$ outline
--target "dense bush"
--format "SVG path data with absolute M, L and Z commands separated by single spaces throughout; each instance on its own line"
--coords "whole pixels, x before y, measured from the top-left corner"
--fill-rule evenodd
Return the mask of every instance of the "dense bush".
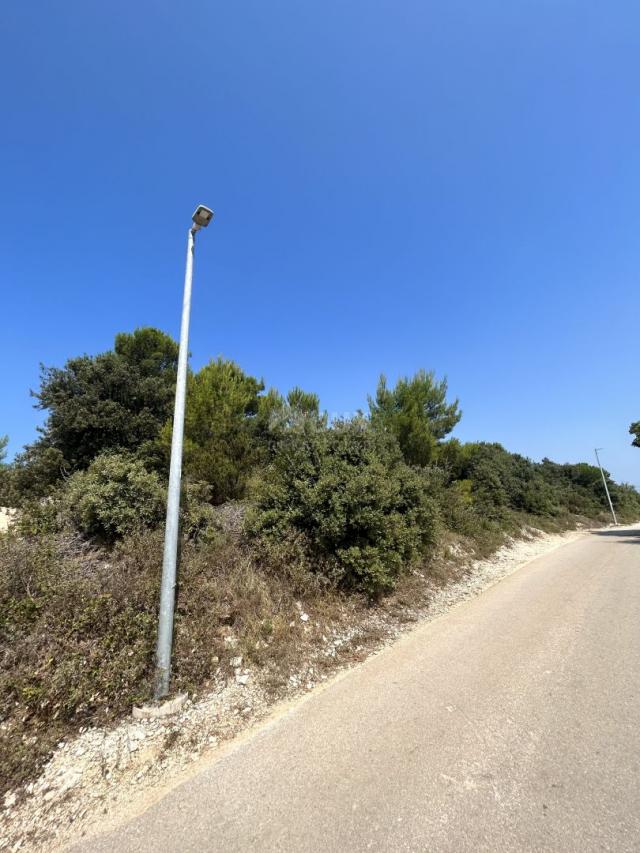
M 547 519 L 575 516 L 597 519 L 607 519 L 608 506 L 599 469 L 586 463 L 558 464 L 545 459 L 539 464 L 517 454 L 510 453 L 499 444 L 482 442 L 463 444 L 453 440 L 439 445 L 437 462 L 447 482 L 457 489 L 464 489 L 469 504 L 476 513 L 499 524 L 509 526 L 514 513 L 523 513 Z M 605 471 L 614 506 L 633 521 L 640 512 L 640 497 L 634 489 L 617 485 Z
M 401 570 L 427 551 L 436 541 L 437 509 L 428 496 L 425 478 L 405 464 L 394 439 L 376 430 L 363 418 L 335 423 L 330 429 L 320 429 L 312 422 L 303 423 L 285 436 L 257 489 L 255 511 L 248 521 L 252 535 L 279 541 L 297 535 L 311 558 L 310 564 L 338 586 L 363 590 L 372 596 L 392 587 Z
M 137 529 L 153 526 L 163 518 L 165 503 L 165 490 L 158 476 L 153 472 L 148 471 L 140 460 L 125 454 L 106 453 L 97 457 L 86 471 L 76 473 L 67 483 L 62 499 L 63 516 L 81 533 L 111 542 Z
M 640 496 L 635 488 L 629 484 L 624 483 L 620 484 L 614 483 L 611 498 L 620 521 L 637 521 L 640 517 Z
M 479 511 L 491 518 L 502 519 L 512 510 L 527 512 L 534 514 L 553 516 L 558 513 L 559 507 L 541 474 L 529 460 L 517 454 L 508 453 L 500 444 L 478 443 L 463 445 L 460 465 L 458 472 L 460 479 L 469 480 L 472 484 L 471 493 L 474 504 Z

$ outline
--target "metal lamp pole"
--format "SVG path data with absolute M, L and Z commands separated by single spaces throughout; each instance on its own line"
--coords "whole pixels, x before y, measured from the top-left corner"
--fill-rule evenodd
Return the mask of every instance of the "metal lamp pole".
M 602 450 L 604 448 L 595 448 L 595 453 L 598 464 L 601 474 L 603 483 L 614 523 L 617 526 L 618 523 L 613 506 L 603 469 L 599 459 L 598 450 Z
M 193 224 L 189 230 L 187 250 L 177 376 L 170 463 L 160 605 L 156 658 L 155 688 L 154 697 L 159 700 L 168 694 L 170 679 L 178 547 L 180 498 L 188 351 L 188 344 L 195 235 L 200 228 L 207 226 L 213 217 L 212 210 L 200 205 L 192 216 Z

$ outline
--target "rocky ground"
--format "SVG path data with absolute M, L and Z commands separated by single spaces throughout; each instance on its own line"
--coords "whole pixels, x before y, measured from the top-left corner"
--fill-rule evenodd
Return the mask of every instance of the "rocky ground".
M 362 613 L 350 627 L 325 625 L 318 642 L 310 652 L 304 665 L 289 673 L 287 687 L 274 694 L 268 672 L 247 668 L 237 651 L 233 636 L 226 639 L 228 657 L 206 695 L 189 697 L 175 716 L 153 719 L 130 718 L 109 729 L 89 728 L 68 742 L 61 742 L 40 777 L 23 790 L 7 792 L 0 817 L 0 850 L 54 851 L 114 820 L 114 816 L 137 811 L 194 772 L 195 766 L 215 759 L 223 744 L 293 700 L 317 687 L 343 668 L 352 666 L 411 628 L 417 620 L 432 620 L 465 599 L 478 593 L 534 558 L 582 535 L 580 531 L 553 535 L 531 530 L 523 531 L 524 539 L 508 543 L 487 560 L 464 563 L 464 554 L 451 553 L 451 566 L 459 567 L 442 574 L 455 578 L 444 586 L 432 578 L 415 571 L 408 597 L 391 599 Z M 303 630 L 310 630 L 316 617 L 299 602 L 297 617 Z M 234 675 L 226 676 L 229 664 Z

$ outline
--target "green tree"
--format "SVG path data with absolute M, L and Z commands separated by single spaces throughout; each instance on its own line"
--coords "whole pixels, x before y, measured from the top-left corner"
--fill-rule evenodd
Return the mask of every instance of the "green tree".
M 258 404 L 258 411 L 254 426 L 256 438 L 266 462 L 272 456 L 280 442 L 288 431 L 308 420 L 314 421 L 319 425 L 326 425 L 326 415 L 321 415 L 318 395 L 310 392 L 306 392 L 298 387 L 293 387 L 284 398 L 277 390 L 272 388 L 265 394 L 259 397 Z
M 42 367 L 40 390 L 34 395 L 38 401 L 36 407 L 48 412 L 47 420 L 41 431 L 41 437 L 20 463 L 27 465 L 44 450 L 52 449 L 59 453 L 64 465 L 73 470 L 86 468 L 97 455 L 106 450 L 127 450 L 141 452 L 152 444 L 171 411 L 175 384 L 178 347 L 171 338 L 157 329 L 141 328 L 130 334 L 123 333 L 116 335 L 115 349 L 95 356 L 82 356 L 68 360 L 64 368 Z
M 409 464 L 423 466 L 430 464 L 435 456 L 438 443 L 454 429 L 461 416 L 457 399 L 452 403 L 447 402 L 447 379 L 437 381 L 433 372 L 419 370 L 414 376 L 401 378 L 393 389 L 389 389 L 384 374 L 380 378 L 375 398 L 368 397 L 372 424 L 394 435 L 397 439 L 405 459 Z
M 636 447 L 640 447 L 640 420 L 631 424 L 629 431 L 634 437 L 634 439 L 631 444 Z
M 199 371 L 188 378 L 185 424 L 184 456 L 185 474 L 193 482 L 202 482 L 211 486 L 211 496 L 214 504 L 243 496 L 247 478 L 260 457 L 254 433 L 254 422 L 259 410 L 259 395 L 264 387 L 262 382 L 246 374 L 234 362 L 220 359 L 210 362 Z M 162 430 L 161 441 L 167 455 L 170 449 L 172 425 L 168 420 Z
M 115 338 L 114 352 L 142 377 L 147 378 L 163 378 L 172 386 L 177 371 L 178 345 L 172 338 L 156 328 L 150 327 L 137 328 L 133 333 L 118 333 Z
M 68 464 L 60 451 L 41 442 L 37 442 L 26 447 L 22 453 L 18 454 L 12 463 L 2 467 L 0 481 L 0 505 L 18 507 L 27 501 L 45 496 L 52 492 L 70 472 Z
M 6 451 L 9 439 L 8 435 L 0 436 L 0 465 L 3 465 L 6 457 Z

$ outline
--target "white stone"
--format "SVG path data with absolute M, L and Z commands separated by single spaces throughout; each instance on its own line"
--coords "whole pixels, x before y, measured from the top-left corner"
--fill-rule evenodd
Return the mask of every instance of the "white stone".
M 55 783 L 58 793 L 64 793 L 69 790 L 78 785 L 83 775 L 77 770 L 69 770 L 58 777 Z
M 159 704 L 150 704 L 139 707 L 134 706 L 133 711 L 133 715 L 134 719 L 155 719 L 171 715 L 179 712 L 184 705 L 187 699 L 187 694 L 183 693 L 172 699 Z
M 15 519 L 17 512 L 15 508 L 4 507 L 0 507 L 0 532 L 6 531 Z

